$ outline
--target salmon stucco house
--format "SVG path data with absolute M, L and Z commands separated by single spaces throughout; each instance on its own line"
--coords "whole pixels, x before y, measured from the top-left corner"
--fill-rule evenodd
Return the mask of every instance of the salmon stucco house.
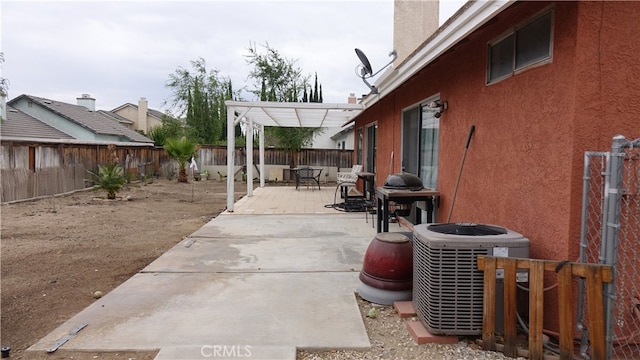
M 426 186 L 440 191 L 440 209 L 438 221 L 446 220 L 470 127 L 476 127 L 467 153 L 451 220 L 498 224 L 521 232 L 531 240 L 531 255 L 538 258 L 555 259 L 576 259 L 577 251 L 584 151 L 607 150 L 614 135 L 622 134 L 629 138 L 640 137 L 640 23 L 640 2 L 591 1 L 587 2 L 481 2 L 468 3 L 405 59 L 399 58 L 392 71 L 385 73 L 376 84 L 379 94 L 368 94 L 363 101 L 365 109 L 354 119 L 358 147 L 356 163 L 377 174 L 376 185 L 382 185 L 387 175 L 404 171 L 418 175 Z
M 364 170 L 376 173 L 376 185 L 381 186 L 389 174 L 408 172 L 419 176 L 426 187 L 440 192 L 438 222 L 467 222 L 499 225 L 521 233 L 530 240 L 530 257 L 540 259 L 576 261 L 579 254 L 584 155 L 586 151 L 608 151 L 616 134 L 635 140 L 640 135 L 640 2 L 596 1 L 470 1 L 412 51 L 400 55 L 393 65 L 374 82 L 378 93 L 371 92 L 363 98 L 364 110 L 352 120 L 355 125 L 355 163 L 364 164 Z M 475 128 L 461 172 L 461 164 L 471 127 Z M 554 311 L 544 313 L 553 324 Z M 394 39 L 404 37 L 396 33 Z

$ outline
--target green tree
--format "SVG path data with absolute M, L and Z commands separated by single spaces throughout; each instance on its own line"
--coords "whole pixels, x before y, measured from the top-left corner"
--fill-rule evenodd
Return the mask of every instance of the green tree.
M 221 76 L 217 69 L 207 70 L 205 59 L 200 58 L 191 62 L 191 70 L 179 67 L 174 73 L 169 75 L 169 80 L 165 83 L 166 87 L 171 89 L 172 93 L 170 100 L 166 102 L 175 109 L 178 114 L 185 117 L 186 129 L 186 136 L 195 142 L 203 144 L 221 144 L 226 138 L 226 130 L 227 111 L 224 101 L 234 98 L 231 80 Z
M 314 88 L 313 97 L 311 100 L 311 102 L 317 103 L 321 101 L 319 101 L 318 89 L 318 85 L 317 72 L 315 75 L 315 79 Z
M 0 96 L 7 96 L 8 94 L 8 80 L 3 77 L 0 77 Z M 1 65 L 5 62 L 4 53 L 0 52 L 0 65 Z
M 180 138 L 170 138 L 166 140 L 164 147 L 165 150 L 169 156 L 178 162 L 179 168 L 178 181 L 186 183 L 188 179 L 186 171 L 186 163 L 195 155 L 196 149 L 196 143 L 184 137 Z
M 250 45 L 246 59 L 247 63 L 253 67 L 248 76 L 255 81 L 255 88 L 251 91 L 263 101 L 290 102 L 306 101 L 307 94 L 306 89 L 309 84 L 308 77 L 303 76 L 301 69 L 295 66 L 296 61 L 283 57 L 277 50 L 272 48 L 267 43 L 262 46 L 264 53 L 260 52 L 255 44 Z M 273 127 L 265 127 L 266 137 L 274 141 L 273 145 L 288 150 L 291 154 L 310 144 L 315 133 L 321 129 L 315 128 Z M 294 157 L 290 156 L 290 167 L 296 167 Z M 302 99 L 298 95 L 302 93 Z
M 271 48 L 268 44 L 262 45 L 265 52 L 261 53 L 255 44 L 251 44 L 247 50 L 249 54 L 245 55 L 247 63 L 253 67 L 248 76 L 255 81 L 255 89 L 249 90 L 257 96 L 262 101 L 273 101 L 277 102 L 300 101 L 297 99 L 292 99 L 293 95 L 303 90 L 303 87 L 308 84 L 308 78 L 303 76 L 300 68 L 294 66 L 296 61 L 285 58 L 275 49 Z
M 5 98 L 8 94 L 8 80 L 3 77 L 0 77 L 0 97 Z M 4 61 L 4 53 L 0 51 L 0 68 Z M 0 106 L 4 107 L 6 106 L 5 102 L 0 102 Z M 0 108 L 0 112 L 4 113 L 5 108 Z M 2 118 L 0 121 L 4 121 L 6 119 Z
M 150 138 L 154 140 L 154 144 L 158 146 L 163 146 L 168 138 L 181 138 L 184 134 L 183 123 L 179 120 L 172 117 L 165 113 L 162 118 L 162 124 L 159 126 L 155 126 L 150 129 L 148 135 Z

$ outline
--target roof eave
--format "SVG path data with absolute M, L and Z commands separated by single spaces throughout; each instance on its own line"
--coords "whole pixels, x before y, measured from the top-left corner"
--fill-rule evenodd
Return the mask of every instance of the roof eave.
M 67 144 L 94 145 L 106 145 L 115 144 L 119 146 L 128 146 L 149 147 L 153 147 L 155 143 L 141 142 L 125 142 L 103 141 L 86 140 L 78 139 L 58 139 L 44 138 L 22 137 L 0 137 L 0 142 L 21 142 L 44 143 Z

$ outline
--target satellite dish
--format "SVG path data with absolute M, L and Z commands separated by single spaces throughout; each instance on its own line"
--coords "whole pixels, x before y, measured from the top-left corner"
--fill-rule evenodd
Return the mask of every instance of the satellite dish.
M 361 63 L 358 67 L 359 69 L 358 76 L 362 78 L 363 82 L 368 86 L 373 94 L 377 94 L 378 90 L 375 86 L 371 85 L 366 79 L 370 78 L 376 75 L 396 60 L 397 56 L 397 52 L 394 50 L 388 54 L 394 58 L 391 61 L 375 73 L 374 74 L 371 65 L 368 59 L 364 53 L 359 49 L 355 47 L 355 51 Z
M 372 75 L 373 71 L 370 63 L 368 59 L 364 53 L 359 49 L 355 47 L 355 51 L 357 55 L 360 60 L 363 67 L 361 71 L 361 76 Z

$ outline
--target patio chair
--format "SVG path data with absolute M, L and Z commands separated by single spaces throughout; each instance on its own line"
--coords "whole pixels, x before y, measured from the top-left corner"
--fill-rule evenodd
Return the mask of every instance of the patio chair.
M 357 173 L 361 172 L 363 167 L 362 165 L 353 165 L 350 172 L 337 172 L 337 185 L 336 190 L 334 194 L 334 207 L 337 202 L 337 193 L 339 189 L 346 203 L 348 200 L 348 194 L 350 189 L 356 186 L 358 178 Z

